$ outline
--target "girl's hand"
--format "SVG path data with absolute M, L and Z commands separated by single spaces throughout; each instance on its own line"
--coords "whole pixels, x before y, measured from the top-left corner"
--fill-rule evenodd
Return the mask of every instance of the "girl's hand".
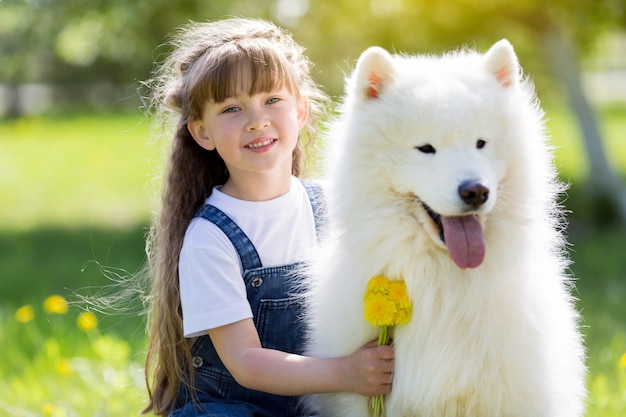
M 394 351 L 392 346 L 388 345 L 378 346 L 377 339 L 365 345 L 361 348 L 351 355 L 345 358 L 344 369 L 345 382 L 347 389 L 346 391 L 353 392 L 366 396 L 373 396 L 390 393 L 392 386 L 394 366 L 393 360 L 394 358 Z

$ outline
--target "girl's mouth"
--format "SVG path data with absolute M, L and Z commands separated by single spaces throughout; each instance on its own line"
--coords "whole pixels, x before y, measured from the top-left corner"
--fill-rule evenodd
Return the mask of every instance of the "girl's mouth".
M 270 139 L 266 139 L 259 141 L 258 141 L 245 145 L 246 148 L 252 149 L 256 149 L 268 146 L 276 141 L 276 139 L 268 138 Z

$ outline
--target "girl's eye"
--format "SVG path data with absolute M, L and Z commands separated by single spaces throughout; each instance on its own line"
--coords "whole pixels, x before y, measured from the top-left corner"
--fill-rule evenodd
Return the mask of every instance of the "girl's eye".
M 223 113 L 233 113 L 238 111 L 239 109 L 238 107 L 232 106 L 223 110 Z
M 482 139 L 478 139 L 476 143 L 476 148 L 479 149 L 483 149 L 486 145 L 486 141 Z
M 426 145 L 421 145 L 414 148 L 421 152 L 427 154 L 435 154 L 436 152 L 436 150 L 432 145 L 428 144 L 424 144 Z
M 266 104 L 274 104 L 280 101 L 281 100 L 277 97 L 273 97 L 269 99 L 266 102 Z

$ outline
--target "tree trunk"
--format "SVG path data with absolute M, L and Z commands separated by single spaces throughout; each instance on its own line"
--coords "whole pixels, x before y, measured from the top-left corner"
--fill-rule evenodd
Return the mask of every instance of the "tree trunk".
M 14 119 L 20 117 L 22 113 L 21 99 L 17 85 L 10 83 L 5 86 L 7 92 L 8 98 L 7 100 L 8 104 L 6 112 L 5 117 L 9 119 Z
M 626 224 L 626 187 L 621 183 L 619 178 L 612 170 L 607 160 L 596 118 L 592 109 L 583 91 L 578 63 L 574 52 L 569 43 L 565 41 L 558 31 L 545 31 L 542 44 L 545 54 L 556 77 L 562 81 L 565 87 L 569 104 L 580 127 L 590 165 L 590 174 L 587 180 L 587 185 L 591 194 L 594 199 L 608 201 L 614 208 L 616 217 L 622 224 Z

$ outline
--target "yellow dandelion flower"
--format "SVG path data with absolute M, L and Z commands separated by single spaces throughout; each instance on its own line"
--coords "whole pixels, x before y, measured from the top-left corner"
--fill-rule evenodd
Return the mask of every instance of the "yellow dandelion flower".
M 396 304 L 383 294 L 372 293 L 365 301 L 364 316 L 367 321 L 374 326 L 389 326 L 393 325 L 394 317 L 397 311 Z
M 412 305 L 408 295 L 406 285 L 403 280 L 390 281 L 386 276 L 378 275 L 369 280 L 364 299 L 364 315 L 367 321 L 372 325 L 379 328 L 379 332 L 378 345 L 388 344 L 393 326 L 400 324 L 405 324 L 410 321 L 412 312 Z M 370 416 L 375 417 L 385 416 L 384 403 L 384 395 L 379 395 L 370 398 L 369 406 Z
M 406 324 L 410 321 L 412 313 L 412 308 L 410 304 L 406 307 L 399 307 L 395 316 L 394 325 L 401 325 Z
M 51 314 L 63 314 L 67 313 L 68 309 L 68 304 L 64 297 L 57 295 L 51 295 L 44 300 L 43 306 L 45 311 Z
M 82 330 L 86 332 L 93 330 L 97 327 L 98 321 L 96 315 L 91 312 L 87 311 L 79 314 L 77 321 L 77 326 Z
M 390 282 L 388 278 L 383 275 L 379 275 L 371 278 L 368 282 L 366 293 L 387 293 L 389 290 L 389 286 Z
M 59 374 L 66 376 L 72 374 L 73 370 L 71 363 L 68 359 L 62 358 L 56 361 L 56 369 Z
M 410 307 L 411 303 L 407 293 L 407 290 L 405 282 L 401 280 L 391 281 L 389 287 L 389 294 L 390 296 L 398 306 L 400 308 L 405 308 Z
M 52 404 L 48 403 L 46 403 L 42 405 L 42 415 L 46 417 L 48 417 L 53 416 L 55 412 L 55 408 Z
M 31 321 L 34 319 L 35 313 L 34 309 L 32 305 L 25 305 L 18 308 L 15 313 L 15 318 L 18 322 L 22 323 L 26 323 Z
M 620 361 L 620 367 L 625 368 L 626 368 L 626 352 L 621 356 Z
M 373 326 L 393 326 L 397 324 L 406 324 L 410 319 L 412 311 L 411 301 L 408 296 L 406 285 L 403 280 L 399 280 L 391 281 L 386 277 L 381 274 L 370 279 L 364 298 L 365 302 L 365 317 Z M 393 304 L 393 307 L 388 304 Z

